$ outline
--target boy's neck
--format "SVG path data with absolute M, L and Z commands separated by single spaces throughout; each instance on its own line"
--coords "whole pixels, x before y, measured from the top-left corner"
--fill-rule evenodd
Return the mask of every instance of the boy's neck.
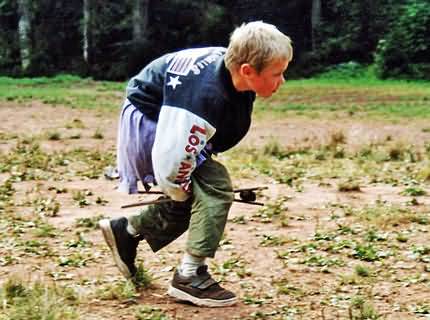
M 245 80 L 241 75 L 238 70 L 229 70 L 234 88 L 238 91 L 245 91 L 249 90 L 248 85 L 247 85 Z

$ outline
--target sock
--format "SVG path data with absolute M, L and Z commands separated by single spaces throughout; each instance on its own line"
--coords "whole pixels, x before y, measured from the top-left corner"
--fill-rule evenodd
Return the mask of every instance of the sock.
M 137 232 L 135 228 L 131 225 L 130 221 L 128 221 L 126 229 L 129 234 L 133 236 L 136 236 L 137 234 Z
M 185 277 L 189 277 L 195 275 L 198 267 L 204 265 L 205 259 L 205 257 L 201 257 L 190 255 L 189 253 L 185 253 L 182 259 L 181 265 L 179 267 L 179 271 L 181 275 Z

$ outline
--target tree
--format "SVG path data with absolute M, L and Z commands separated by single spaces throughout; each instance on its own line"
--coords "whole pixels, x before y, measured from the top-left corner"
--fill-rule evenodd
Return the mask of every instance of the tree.
M 312 46 L 312 50 L 316 50 L 317 48 L 317 33 L 320 26 L 321 20 L 321 0 L 313 0 L 312 2 L 311 23 L 311 30 Z
M 82 52 L 83 50 L 83 57 L 84 61 L 88 64 L 89 56 L 89 49 L 90 29 L 90 0 L 83 0 L 83 21 L 82 25 L 83 45 Z
M 133 42 L 138 43 L 143 42 L 145 39 L 148 24 L 149 20 L 149 8 L 150 0 L 134 0 L 132 26 L 133 24 Z
M 31 43 L 30 38 L 31 28 L 30 9 L 28 0 L 18 0 L 18 8 L 19 20 L 18 24 L 19 42 L 21 63 L 21 67 L 23 72 L 25 73 L 30 65 L 31 61 Z

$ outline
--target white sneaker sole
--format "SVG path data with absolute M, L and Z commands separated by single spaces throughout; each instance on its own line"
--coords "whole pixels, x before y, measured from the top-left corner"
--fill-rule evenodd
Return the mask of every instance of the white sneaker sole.
M 225 300 L 203 299 L 198 298 L 193 296 L 170 285 L 168 289 L 167 294 L 172 297 L 179 300 L 186 301 L 190 302 L 198 306 L 209 307 L 224 307 L 231 306 L 237 303 L 237 299 L 236 297 L 229 299 Z
M 122 275 L 128 279 L 130 279 L 132 276 L 128 268 L 125 264 L 120 257 L 113 232 L 111 228 L 110 221 L 109 219 L 103 219 L 99 221 L 99 226 L 102 231 L 105 240 L 112 253 L 114 261 L 120 271 Z

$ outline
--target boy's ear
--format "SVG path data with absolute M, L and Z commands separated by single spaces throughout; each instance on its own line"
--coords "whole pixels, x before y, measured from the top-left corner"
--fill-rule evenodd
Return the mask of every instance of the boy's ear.
M 242 76 L 247 77 L 254 75 L 256 73 L 254 68 L 249 64 L 247 63 L 240 65 L 240 72 Z

